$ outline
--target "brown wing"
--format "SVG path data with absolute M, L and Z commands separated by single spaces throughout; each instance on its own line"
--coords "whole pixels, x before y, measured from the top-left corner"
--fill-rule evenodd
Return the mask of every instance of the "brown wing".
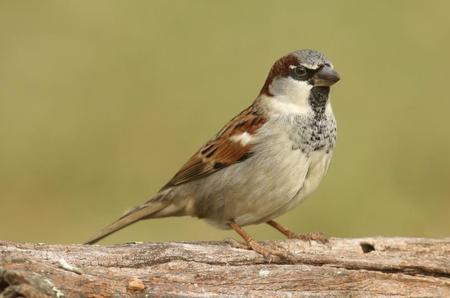
M 252 154 L 251 148 L 252 144 L 233 140 L 232 136 L 238 136 L 245 132 L 250 135 L 254 135 L 256 132 L 267 120 L 264 116 L 260 115 L 251 105 L 230 121 L 213 139 L 208 142 L 195 154 L 187 162 L 178 172 L 161 190 L 207 176 L 235 163 L 240 162 L 250 157 Z

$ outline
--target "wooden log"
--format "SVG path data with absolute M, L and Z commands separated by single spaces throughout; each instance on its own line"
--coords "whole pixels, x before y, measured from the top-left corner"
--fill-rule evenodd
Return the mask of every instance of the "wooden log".
M 212 242 L 131 243 L 111 246 L 57 245 L 18 243 L 0 241 L 0 297 L 69 297 L 178 296 L 200 297 L 222 295 L 237 296 L 304 297 L 342 296 L 361 297 L 374 296 L 407 297 L 450 297 L 450 239 L 396 238 L 374 238 L 348 239 L 331 238 L 328 244 L 291 240 L 262 242 L 273 249 L 290 251 L 290 260 L 276 259 L 270 263 L 261 256 L 230 241 Z

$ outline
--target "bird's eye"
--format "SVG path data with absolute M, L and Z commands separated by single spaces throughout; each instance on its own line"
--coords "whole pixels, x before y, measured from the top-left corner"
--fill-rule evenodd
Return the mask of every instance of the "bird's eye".
M 294 78 L 298 79 L 303 80 L 307 78 L 308 73 L 306 68 L 300 65 L 293 69 L 293 72 Z

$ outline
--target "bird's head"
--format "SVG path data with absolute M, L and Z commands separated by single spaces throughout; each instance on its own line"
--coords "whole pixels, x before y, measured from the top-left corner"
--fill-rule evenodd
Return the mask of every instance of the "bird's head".
M 321 53 L 313 50 L 306 49 L 293 52 L 281 58 L 275 62 L 270 71 L 260 94 L 269 97 L 278 102 L 305 108 L 311 105 L 311 94 L 319 93 L 327 97 L 331 86 L 335 83 L 340 80 L 340 76 L 334 69 L 332 63 Z

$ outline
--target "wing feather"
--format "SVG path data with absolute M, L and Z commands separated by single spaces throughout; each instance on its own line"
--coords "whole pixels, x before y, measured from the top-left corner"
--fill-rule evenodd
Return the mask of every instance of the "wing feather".
M 252 105 L 230 121 L 213 139 L 209 141 L 189 159 L 177 173 L 162 189 L 162 190 L 207 176 L 216 172 L 230 165 L 243 161 L 252 156 L 252 142 L 241 142 L 236 140 L 233 136 L 240 136 L 245 133 L 252 137 L 257 131 L 267 120 L 264 116 L 259 113 Z

